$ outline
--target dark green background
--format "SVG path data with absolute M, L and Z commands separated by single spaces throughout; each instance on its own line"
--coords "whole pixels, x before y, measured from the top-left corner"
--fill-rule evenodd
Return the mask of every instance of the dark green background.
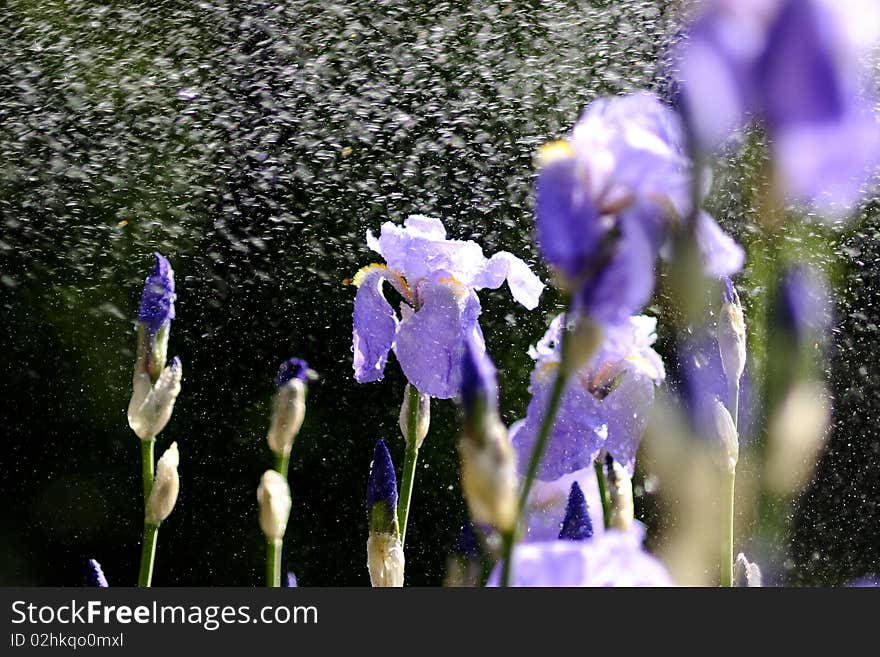
M 181 452 L 181 495 L 161 533 L 154 582 L 158 585 L 258 585 L 263 575 L 263 544 L 256 518 L 256 485 L 271 460 L 265 441 L 273 376 L 281 359 L 303 356 L 322 377 L 311 387 L 306 422 L 294 449 L 290 474 L 294 505 L 284 550 L 284 567 L 295 571 L 303 585 L 367 584 L 363 497 L 373 444 L 384 436 L 399 468 L 404 454 L 396 419 L 404 382 L 392 358 L 384 382 L 358 386 L 351 377 L 350 322 L 354 290 L 342 282 L 376 257 L 365 248 L 364 232 L 416 212 L 443 217 L 452 237 L 479 240 L 488 254 L 504 248 L 528 260 L 547 281 L 531 242 L 532 155 L 539 144 L 566 131 L 593 97 L 659 85 L 657 58 L 676 26 L 665 2 L 160 2 L 45 2 L 9 0 L 0 10 L 0 307 L 2 314 L 0 453 L 0 584 L 81 584 L 85 559 L 98 558 L 112 584 L 134 584 L 139 554 L 141 514 L 138 444 L 125 419 L 135 344 L 133 319 L 154 248 L 174 264 L 179 298 L 168 351 L 184 361 L 183 391 L 157 451 L 177 439 Z M 878 568 L 876 326 L 874 228 L 851 232 L 834 249 L 843 262 L 835 374 L 840 402 L 830 454 L 799 513 L 792 553 L 800 582 L 838 582 Z M 407 580 L 413 584 L 437 584 L 466 512 L 457 487 L 456 414 L 450 401 L 434 401 L 431 433 L 423 447 L 407 540 Z M 499 367 L 506 421 L 521 417 L 527 404 L 528 346 L 541 335 L 559 300 L 551 289 L 531 314 L 514 304 L 505 290 L 482 293 L 484 333 Z M 760 249 L 753 217 L 741 206 L 743 191 L 721 174 L 714 202 L 727 228 Z

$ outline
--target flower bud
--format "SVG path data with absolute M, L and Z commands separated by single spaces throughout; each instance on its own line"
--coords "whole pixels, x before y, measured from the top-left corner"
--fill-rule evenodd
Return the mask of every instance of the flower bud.
M 471 338 L 464 341 L 464 351 L 462 357 L 462 374 L 459 398 L 467 421 L 473 421 L 482 414 L 497 413 L 497 379 L 495 367 L 485 351 L 484 347 L 475 343 Z
M 309 371 L 306 362 L 296 357 L 282 363 L 275 381 L 277 388 L 272 401 L 272 413 L 267 439 L 270 448 L 277 456 L 285 456 L 289 454 L 304 420 L 308 375 Z
M 476 587 L 481 585 L 482 575 L 482 564 L 480 560 L 480 552 L 479 543 L 471 522 L 466 522 L 462 530 L 451 554 L 447 560 L 447 568 L 443 583 L 443 587 Z
M 746 362 L 746 335 L 743 311 L 736 291 L 730 279 L 724 277 L 723 301 L 717 323 L 717 337 L 723 370 L 730 386 L 737 385 L 743 373 Z
M 175 356 L 170 365 L 165 368 L 154 384 L 146 372 L 135 372 L 133 379 L 133 391 L 127 414 L 130 427 L 141 440 L 152 441 L 166 426 L 171 416 L 175 402 L 181 390 L 182 370 L 181 361 Z
M 155 251 L 156 262 L 145 282 L 138 314 L 138 351 L 135 372 L 146 372 L 153 383 L 158 379 L 165 365 L 168 336 L 170 329 L 170 321 L 175 318 L 174 302 L 176 298 L 175 290 L 174 273 L 168 260 Z
M 735 586 L 740 587 L 762 587 L 762 575 L 760 569 L 756 563 L 749 562 L 743 553 L 739 553 L 736 558 L 734 565 L 734 572 L 733 577 Z
M 403 548 L 398 534 L 378 533 L 370 532 L 367 543 L 368 569 L 372 587 L 403 587 L 405 561 Z
M 427 434 L 430 423 L 430 396 L 425 393 L 419 393 L 418 398 L 418 408 L 415 409 L 416 415 L 414 419 L 415 423 L 415 432 L 416 448 L 420 449 Z M 411 384 L 407 383 L 404 393 L 404 400 L 402 404 L 399 419 L 399 426 L 402 434 L 405 440 L 409 440 L 409 433 L 411 406 L 410 402 L 412 389 Z
M 92 587 L 108 587 L 108 583 L 100 565 L 95 559 L 88 559 L 87 586 Z
M 468 504 L 472 520 L 476 523 L 492 525 L 502 532 L 513 529 L 517 519 L 518 481 L 516 470 L 516 458 L 505 427 L 496 416 L 491 416 L 485 423 L 478 434 L 465 433 L 458 445 L 461 464 L 461 481 L 462 491 Z
M 146 524 L 156 526 L 160 525 L 171 513 L 175 505 L 179 491 L 179 478 L 178 474 L 179 456 L 177 443 L 173 442 L 158 461 L 156 469 L 156 474 L 146 507 L 145 520 Z
M 571 487 L 565 514 L 558 537 L 561 540 L 585 541 L 593 537 L 593 527 L 585 497 L 581 488 L 575 480 Z
M 403 583 L 405 560 L 398 527 L 397 514 L 398 495 L 395 472 L 391 458 L 384 441 L 380 439 L 376 445 L 369 473 L 366 506 L 370 530 L 367 545 L 367 563 L 372 586 L 377 587 L 402 587 Z
M 285 583 L 287 588 L 294 588 L 298 586 L 297 578 L 293 572 L 288 572 Z
M 288 483 L 281 474 L 274 470 L 267 470 L 262 476 L 257 492 L 257 497 L 259 505 L 259 522 L 267 541 L 278 543 L 283 539 L 292 504 Z
M 627 531 L 631 528 L 634 518 L 634 505 L 632 483 L 627 471 L 623 465 L 613 460 L 609 455 L 606 460 L 606 480 L 608 487 L 608 498 L 610 510 L 609 527 L 623 531 Z
M 375 446 L 374 455 L 369 474 L 366 504 L 367 515 L 371 534 L 398 534 L 397 509 L 398 493 L 394 468 L 391 458 L 384 441 L 380 439 Z
M 738 462 L 739 448 L 738 433 L 731 416 L 724 404 L 716 398 L 709 405 L 708 431 L 710 440 L 716 445 L 719 451 L 721 465 L 730 473 L 734 473 Z

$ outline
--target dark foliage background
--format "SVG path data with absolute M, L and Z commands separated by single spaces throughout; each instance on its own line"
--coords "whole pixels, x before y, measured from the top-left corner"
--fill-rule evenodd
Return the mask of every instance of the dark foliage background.
M 283 560 L 304 585 L 367 584 L 363 496 L 374 440 L 386 437 L 399 468 L 404 454 L 396 420 L 404 383 L 393 359 L 384 382 L 358 386 L 351 377 L 350 318 L 354 291 L 343 281 L 376 257 L 365 248 L 364 232 L 416 212 L 442 216 L 452 237 L 478 240 L 488 253 L 505 248 L 525 258 L 549 279 L 537 261 L 531 239 L 531 159 L 538 144 L 565 132 L 594 97 L 659 85 L 657 58 L 674 30 L 673 8 L 664 2 L 231 2 L 110 2 L 9 0 L 0 11 L 0 296 L 5 337 L 0 354 L 2 461 L 0 525 L 0 584 L 82 584 L 86 558 L 98 558 L 112 584 L 132 584 L 136 578 L 142 516 L 138 445 L 125 420 L 135 342 L 133 319 L 154 248 L 169 257 L 176 271 L 179 300 L 169 350 L 183 359 L 185 379 L 172 421 L 160 437 L 158 452 L 177 439 L 182 454 L 180 500 L 162 529 L 154 582 L 158 585 L 258 585 L 263 573 L 263 544 L 256 518 L 256 485 L 271 461 L 264 439 L 277 363 L 291 355 L 303 356 L 322 377 L 310 390 L 307 419 L 294 450 L 290 475 L 294 504 Z M 837 582 L 878 568 L 877 492 L 876 233 L 866 228 L 836 245 L 845 267 L 834 381 L 840 403 L 830 451 L 799 513 L 792 552 L 801 582 Z M 407 548 L 407 578 L 412 585 L 437 584 L 466 513 L 457 485 L 456 416 L 451 402 L 433 402 L 431 434 L 422 451 Z M 556 309 L 552 290 L 532 314 L 515 305 L 504 290 L 483 294 L 483 329 L 500 370 L 506 421 L 521 417 L 527 404 L 528 346 L 539 337 Z M 722 221 L 743 239 L 755 234 L 752 217 L 724 196 Z

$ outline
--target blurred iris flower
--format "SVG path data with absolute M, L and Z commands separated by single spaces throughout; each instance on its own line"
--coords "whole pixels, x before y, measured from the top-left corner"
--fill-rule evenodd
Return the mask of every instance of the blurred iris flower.
M 543 257 L 558 273 L 562 286 L 573 294 L 573 308 L 601 324 L 622 323 L 645 306 L 654 290 L 654 267 L 658 256 L 669 257 L 673 234 L 692 216 L 695 241 L 705 273 L 716 277 L 738 272 L 744 261 L 744 252 L 709 215 L 694 208 L 693 166 L 686 154 L 684 134 L 678 115 L 652 94 L 646 92 L 620 97 L 597 99 L 587 109 L 567 139 L 545 145 L 539 155 L 540 169 L 536 185 L 537 240 Z
M 596 354 L 569 379 L 538 474 L 538 480 L 550 481 L 585 468 L 591 468 L 595 459 L 603 449 L 632 474 L 637 450 L 653 406 L 655 385 L 665 380 L 665 371 L 661 357 L 650 347 L 656 339 L 656 318 L 641 315 L 630 317 L 626 322 L 606 327 L 604 338 Z M 536 441 L 560 359 L 560 339 L 566 316 L 560 315 L 554 319 L 544 337 L 530 353 L 537 362 L 531 376 L 530 391 L 532 395 L 525 420 L 518 426 L 512 441 L 520 456 L 519 463 L 526 463 Z
M 515 300 L 530 310 L 536 307 L 544 285 L 522 260 L 507 252 L 500 252 L 487 259 L 476 242 L 447 239 L 445 228 L 439 219 L 417 215 L 408 217 L 402 227 L 390 222 L 384 223 L 378 238 L 368 231 L 367 245 L 386 259 L 384 264 L 373 264 L 361 269 L 352 280 L 358 289 L 354 305 L 353 326 L 354 376 L 361 383 L 381 380 L 389 352 L 393 349 L 407 380 L 421 392 L 437 398 L 450 398 L 460 391 L 460 360 L 465 339 L 471 339 L 481 352 L 486 349 L 478 319 L 482 310 L 476 292 L 484 288 L 498 288 L 506 281 Z M 399 317 L 385 296 L 383 283 L 388 283 L 402 298 Z
M 705 150 L 711 150 L 752 119 L 762 122 L 770 139 L 777 181 L 791 199 L 811 203 L 829 217 L 842 212 L 858 200 L 860 189 L 869 178 L 880 157 L 880 129 L 873 109 L 876 100 L 864 91 L 866 71 L 860 60 L 880 38 L 880 4 L 872 0 L 709 0 L 675 55 L 679 84 L 679 104 L 697 142 Z
M 637 524 L 632 530 L 624 532 L 612 529 L 592 538 L 583 541 L 557 540 L 528 543 L 520 543 L 514 550 L 512 568 L 512 585 L 523 587 L 555 587 L 559 586 L 608 587 L 671 586 L 672 581 L 665 567 L 655 558 L 645 551 L 642 544 L 645 531 Z M 500 567 L 496 567 L 490 576 L 487 586 L 498 586 L 500 581 Z

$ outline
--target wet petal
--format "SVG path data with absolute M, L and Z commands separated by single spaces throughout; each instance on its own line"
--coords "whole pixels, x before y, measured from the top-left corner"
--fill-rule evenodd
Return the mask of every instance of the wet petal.
M 466 290 L 442 283 L 428 281 L 421 286 L 420 295 L 423 300 L 422 306 L 410 317 L 400 324 L 395 346 L 395 353 L 403 371 L 410 383 L 420 391 L 436 398 L 450 398 L 458 392 L 460 380 L 460 364 L 463 351 L 463 337 L 467 331 L 483 347 L 482 334 L 475 318 L 479 316 L 479 304 L 474 305 L 475 295 L 461 296 L 467 294 Z
M 472 284 L 475 289 L 487 288 L 494 289 L 499 287 L 506 281 L 515 300 L 530 310 L 537 306 L 544 285 L 524 261 L 508 252 L 503 251 L 495 254 L 487 261 L 485 267 L 473 280 Z
M 538 474 L 540 480 L 549 481 L 578 470 L 590 467 L 604 444 L 607 436 L 607 429 L 600 415 L 599 402 L 581 384 L 579 380 L 572 380 L 566 388 Z M 533 375 L 531 390 L 532 398 L 529 404 L 525 421 L 512 440 L 518 455 L 518 465 L 521 473 L 525 472 L 543 420 L 557 368 L 551 366 L 537 370 Z
M 602 402 L 602 414 L 608 428 L 608 434 L 605 449 L 616 461 L 625 467 L 629 475 L 633 475 L 635 460 L 639 445 L 646 429 L 654 401 L 654 382 L 645 375 L 634 373 L 626 373 L 618 385 Z
M 382 285 L 392 274 L 383 267 L 375 266 L 358 279 L 358 289 L 354 303 L 353 328 L 354 377 L 360 383 L 382 380 L 389 350 L 393 347 L 398 321 L 393 309 L 383 295 Z

